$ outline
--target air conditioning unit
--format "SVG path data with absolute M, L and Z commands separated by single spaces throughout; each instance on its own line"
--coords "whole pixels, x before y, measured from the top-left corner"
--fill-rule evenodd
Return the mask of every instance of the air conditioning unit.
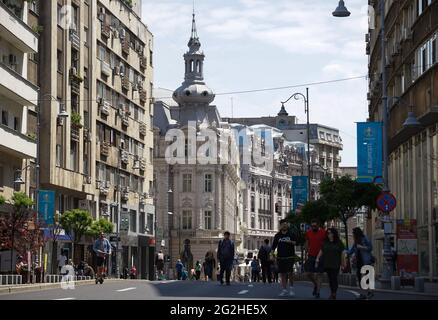
M 119 34 L 120 39 L 123 40 L 126 38 L 126 32 L 124 28 L 121 28 Z

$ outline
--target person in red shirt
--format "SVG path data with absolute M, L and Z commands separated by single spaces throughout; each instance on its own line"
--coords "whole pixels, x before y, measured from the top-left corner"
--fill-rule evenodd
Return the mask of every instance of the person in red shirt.
M 307 255 L 305 266 L 305 271 L 310 279 L 314 285 L 313 295 L 316 299 L 320 297 L 320 291 L 322 279 L 322 275 L 324 271 L 322 267 L 323 264 L 318 264 L 318 267 L 315 266 L 317 257 L 325 241 L 327 236 L 327 231 L 320 227 L 318 221 L 314 219 L 311 222 L 311 229 L 306 232 L 305 236 L 306 242 L 305 246 Z

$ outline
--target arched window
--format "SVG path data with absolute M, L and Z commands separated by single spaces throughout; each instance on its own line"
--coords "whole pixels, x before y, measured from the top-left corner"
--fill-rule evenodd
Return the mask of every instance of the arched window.
M 201 68 L 201 64 L 199 60 L 197 60 L 196 63 L 196 72 L 199 73 L 200 73 Z
M 194 60 L 191 60 L 190 63 L 190 72 L 194 72 L 194 68 L 195 64 L 194 66 Z

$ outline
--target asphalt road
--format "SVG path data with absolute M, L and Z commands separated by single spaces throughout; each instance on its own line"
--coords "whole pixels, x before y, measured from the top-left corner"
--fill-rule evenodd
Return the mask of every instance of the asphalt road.
M 222 286 L 215 282 L 175 281 L 153 282 L 137 280 L 108 280 L 102 285 L 93 284 L 77 286 L 73 289 L 51 289 L 0 295 L 0 300 L 163 300 L 204 300 L 223 299 L 227 300 L 244 299 L 282 299 L 305 300 L 313 300 L 312 293 L 312 285 L 307 282 L 296 282 L 294 288 L 296 298 L 282 298 L 278 296 L 280 289 L 279 284 L 268 284 L 256 283 L 252 284 L 244 283 L 234 283 L 230 286 Z M 418 296 L 376 292 L 373 300 L 427 300 L 434 299 L 438 301 L 438 297 Z M 338 294 L 338 300 L 355 300 L 360 291 L 340 288 Z M 329 288 L 323 287 L 321 293 L 321 300 L 327 299 L 329 295 Z

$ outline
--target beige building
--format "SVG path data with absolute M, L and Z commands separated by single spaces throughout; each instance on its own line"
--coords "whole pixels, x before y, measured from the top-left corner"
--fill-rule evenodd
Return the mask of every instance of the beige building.
M 153 76 L 153 36 L 141 19 L 141 1 L 111 0 L 88 1 L 68 0 L 39 1 L 39 10 L 36 14 L 41 36 L 41 48 L 39 56 L 39 70 L 41 121 L 40 147 L 41 151 L 41 189 L 56 191 L 56 211 L 61 214 L 67 210 L 77 208 L 89 210 L 95 219 L 104 217 L 115 224 L 114 232 L 120 236 L 120 241 L 113 243 L 114 247 L 119 246 L 112 258 L 112 272 L 135 264 L 142 278 L 153 277 L 153 269 L 148 265 L 154 254 L 154 209 L 150 191 L 153 178 L 152 86 Z M 83 244 L 75 248 L 75 258 L 89 260 L 93 257 L 87 247 L 92 239 L 83 239 Z M 62 242 L 61 247 L 71 252 L 71 244 Z
M 154 166 L 158 231 L 157 238 L 165 254 L 171 256 L 170 269 L 174 266 L 177 259 L 182 258 L 181 253 L 184 249 L 184 243 L 189 239 L 194 262 L 203 260 L 207 251 L 216 252 L 217 246 L 225 231 L 229 230 L 238 247 L 241 243 L 239 222 L 240 210 L 240 174 L 238 149 L 230 125 L 222 122 L 216 106 L 211 105 L 215 97 L 214 92 L 204 83 L 204 53 L 200 50 L 201 44 L 198 37 L 194 17 L 193 18 L 192 34 L 188 45 L 189 49 L 184 56 L 185 64 L 185 81 L 173 94 L 173 101 L 162 99 L 155 101 L 155 116 L 154 120 L 155 140 Z M 168 150 L 174 144 L 182 154 Z M 156 91 L 156 97 L 170 96 Z M 182 134 L 182 141 L 177 139 L 174 134 Z M 208 134 L 212 134 L 216 140 L 210 140 L 211 135 L 204 141 Z M 226 148 L 220 150 L 221 143 Z M 202 164 L 201 158 L 208 161 Z M 181 162 L 175 163 L 176 158 Z M 228 161 L 221 161 L 228 157 Z M 187 265 L 192 265 L 190 260 Z M 208 147 L 203 149 L 208 143 Z
M 437 126 L 438 86 L 438 7 L 438 1 L 427 1 L 408 0 L 404 1 L 386 1 L 385 14 L 386 36 L 386 66 L 388 81 L 389 125 L 388 129 L 389 149 L 389 187 L 397 199 L 397 207 L 391 217 L 395 219 L 417 219 L 419 273 L 423 276 L 436 279 L 438 275 L 438 194 L 437 190 L 438 178 L 437 154 L 438 146 Z M 369 121 L 382 121 L 382 60 L 380 44 L 380 18 L 379 13 L 376 18 L 376 28 L 366 35 L 369 58 Z M 382 252 L 383 242 L 382 224 L 378 216 L 373 215 L 373 219 L 369 220 L 368 231 L 373 236 L 376 253 Z M 380 273 L 382 265 L 379 255 L 377 267 Z M 375 12 L 379 12 L 378 2 L 374 2 Z M 416 126 L 409 125 L 414 120 L 420 121 Z

